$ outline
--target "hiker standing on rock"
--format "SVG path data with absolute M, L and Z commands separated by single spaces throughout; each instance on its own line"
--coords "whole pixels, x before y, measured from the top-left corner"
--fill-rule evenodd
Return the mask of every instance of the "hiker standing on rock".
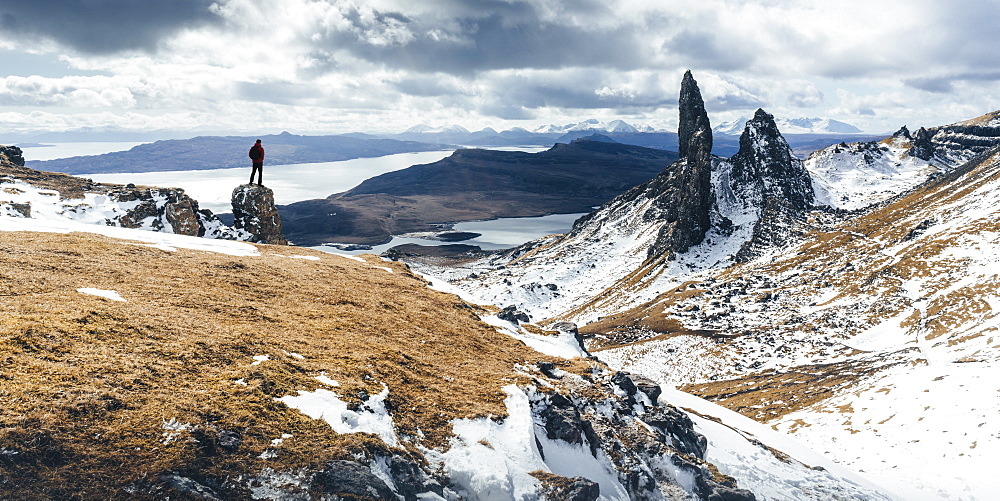
M 253 184 L 254 173 L 258 174 L 258 185 L 262 185 L 262 178 L 264 154 L 265 153 L 260 139 L 257 139 L 255 145 L 249 150 L 249 156 L 252 161 L 252 169 L 249 184 Z

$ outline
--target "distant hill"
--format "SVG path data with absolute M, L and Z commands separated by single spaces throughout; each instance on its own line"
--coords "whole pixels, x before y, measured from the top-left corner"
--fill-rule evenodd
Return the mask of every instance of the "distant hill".
M 560 213 L 587 212 L 635 185 L 649 180 L 677 158 L 674 152 L 592 140 L 578 140 L 568 144 L 558 144 L 546 151 L 534 154 L 515 152 L 472 149 L 456 151 L 452 156 L 434 163 L 414 166 L 368 179 L 349 191 L 320 200 L 310 200 L 279 207 L 286 237 L 300 245 L 313 245 L 330 242 L 374 244 L 385 242 L 394 234 L 439 229 L 435 224 L 503 217 L 524 217 Z
M 375 157 L 399 153 L 440 150 L 444 145 L 381 138 L 340 135 L 322 136 L 300 136 L 285 132 L 277 135 L 253 136 L 205 136 L 179 140 L 165 140 L 137 146 L 128 151 L 43 161 L 28 161 L 27 166 L 38 170 L 76 174 L 220 169 L 249 166 L 248 150 L 257 138 L 261 139 L 265 147 L 267 165 L 335 161 L 357 158 Z

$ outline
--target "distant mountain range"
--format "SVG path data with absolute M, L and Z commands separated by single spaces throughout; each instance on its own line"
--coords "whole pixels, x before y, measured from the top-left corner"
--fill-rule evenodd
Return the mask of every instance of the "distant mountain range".
M 776 118 L 775 123 L 784 134 L 859 134 L 863 132 L 853 125 L 827 118 L 797 118 L 793 119 L 781 118 Z M 723 123 L 713 128 L 713 133 L 718 134 L 739 136 L 744 130 L 749 119 L 744 117 L 733 121 Z
M 164 140 L 136 146 L 129 150 L 98 155 L 80 156 L 44 161 L 28 161 L 26 165 L 37 170 L 77 174 L 203 170 L 249 166 L 247 152 L 257 138 L 262 139 L 266 153 L 266 161 L 269 165 L 336 161 L 357 158 L 376 157 L 400 153 L 440 150 L 443 145 L 393 139 L 337 135 L 331 136 L 300 136 L 285 132 L 277 135 L 255 136 L 204 136 L 187 139 Z
M 498 131 L 488 127 L 475 132 L 458 125 L 435 127 L 422 124 L 411 127 L 402 133 L 374 135 L 357 133 L 347 135 L 354 137 L 377 138 L 483 147 L 528 146 L 550 146 L 556 143 L 566 143 L 595 134 L 605 135 L 620 143 L 673 151 L 678 151 L 677 133 L 645 124 L 632 125 L 622 120 L 604 122 L 593 118 L 574 123 L 541 125 L 531 130 L 519 127 Z M 860 129 L 836 120 L 820 118 L 775 119 L 775 121 L 795 153 L 803 158 L 813 151 L 848 140 L 852 141 L 882 139 L 886 134 L 862 135 Z M 739 150 L 738 140 L 746 125 L 747 118 L 731 121 L 712 129 L 716 136 L 712 153 L 722 156 L 730 156 Z

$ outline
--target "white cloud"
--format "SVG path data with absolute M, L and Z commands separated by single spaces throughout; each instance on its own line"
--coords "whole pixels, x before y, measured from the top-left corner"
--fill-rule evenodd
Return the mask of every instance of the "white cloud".
M 1000 68 L 991 42 L 1000 22 L 996 2 L 974 0 L 950 10 L 928 0 L 814 2 L 805 0 L 738 1 L 734 0 L 559 0 L 474 2 L 451 0 L 412 2 L 401 0 L 218 0 L 206 13 L 194 8 L 197 2 L 186 2 L 187 14 L 206 22 L 183 24 L 184 15 L 135 27 L 138 36 L 104 40 L 141 48 L 95 54 L 90 46 L 68 36 L 26 41 L 0 34 L 0 48 L 60 54 L 72 73 L 60 78 L 0 76 L 0 112 L 32 106 L 94 118 L 93 108 L 113 110 L 109 116 L 179 114 L 204 120 L 216 128 L 253 124 L 277 129 L 307 127 L 309 132 L 365 130 L 368 124 L 402 128 L 417 116 L 478 125 L 587 115 L 606 119 L 624 115 L 638 122 L 672 121 L 681 72 L 690 67 L 701 85 L 711 116 L 749 115 L 758 106 L 781 116 L 828 116 L 879 132 L 890 122 L 923 109 L 928 117 L 941 117 L 966 110 L 989 111 L 1000 91 Z M 247 119 L 249 105 L 264 120 Z

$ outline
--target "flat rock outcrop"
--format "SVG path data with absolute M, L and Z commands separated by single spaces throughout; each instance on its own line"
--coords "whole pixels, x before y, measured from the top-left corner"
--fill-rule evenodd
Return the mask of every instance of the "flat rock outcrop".
M 283 233 L 281 219 L 274 202 L 273 191 L 265 186 L 253 184 L 243 184 L 234 189 L 232 195 L 233 219 L 233 228 L 247 232 L 251 235 L 247 240 L 256 243 L 283 245 L 289 245 Z

